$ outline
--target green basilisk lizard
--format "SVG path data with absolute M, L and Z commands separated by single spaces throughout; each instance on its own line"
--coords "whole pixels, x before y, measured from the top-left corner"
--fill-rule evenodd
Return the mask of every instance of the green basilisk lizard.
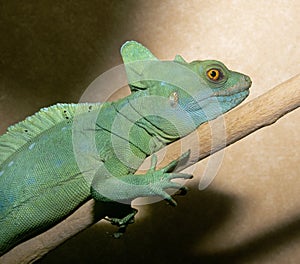
M 134 173 L 146 157 L 168 144 L 193 131 L 201 124 L 213 119 L 238 105 L 248 96 L 252 80 L 247 76 L 230 70 L 221 62 L 212 60 L 187 62 L 178 54 L 173 61 L 160 61 L 144 46 L 134 41 L 128 41 L 121 47 L 121 54 L 124 62 L 132 94 L 115 102 L 68 104 L 59 104 L 43 109 L 21 122 L 9 127 L 6 133 L 0 137 L 0 256 L 23 241 L 47 229 L 60 221 L 73 212 L 78 206 L 91 197 L 102 203 L 122 203 L 130 207 L 130 202 L 137 197 L 150 196 L 160 196 L 175 206 L 175 200 L 164 190 L 170 187 L 185 192 L 185 187 L 171 180 L 178 178 L 190 179 L 192 175 L 172 172 L 177 164 L 188 157 L 189 153 L 185 153 L 179 158 L 160 170 L 156 170 L 156 155 L 153 156 L 151 167 L 145 175 L 135 175 Z M 133 220 L 136 210 L 132 209 L 122 218 L 108 218 L 112 223 L 124 228 Z

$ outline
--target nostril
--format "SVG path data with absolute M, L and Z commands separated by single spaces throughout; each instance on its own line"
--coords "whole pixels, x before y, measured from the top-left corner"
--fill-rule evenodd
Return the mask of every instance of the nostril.
M 251 86 L 252 82 L 251 80 L 250 77 L 245 75 L 244 77 L 245 81 L 246 82 L 250 84 Z

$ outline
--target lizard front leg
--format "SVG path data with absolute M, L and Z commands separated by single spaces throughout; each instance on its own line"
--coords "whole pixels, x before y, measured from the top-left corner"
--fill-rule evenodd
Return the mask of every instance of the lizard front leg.
M 147 173 L 141 175 L 129 174 L 119 178 L 111 176 L 104 179 L 95 178 L 92 183 L 91 190 L 91 194 L 96 201 L 110 202 L 114 201 L 120 203 L 129 204 L 134 199 L 138 197 L 156 196 L 160 196 L 170 204 L 176 207 L 176 201 L 164 190 L 169 188 L 180 190 L 182 194 L 186 193 L 187 189 L 186 187 L 178 183 L 171 181 L 178 178 L 189 179 L 193 177 L 191 174 L 177 173 L 173 171 L 179 162 L 189 157 L 190 152 L 189 151 L 159 170 L 156 169 L 157 161 L 156 155 L 153 155 L 151 161 L 151 166 Z M 111 223 L 120 227 L 119 231 L 115 235 L 115 237 L 124 232 L 128 224 L 132 223 L 137 210 L 131 207 L 132 210 L 128 212 L 128 214 L 121 218 L 115 217 L 106 217 L 105 219 L 111 222 Z
M 190 152 L 188 151 L 172 162 L 158 170 L 156 169 L 157 161 L 156 155 L 153 155 L 151 161 L 151 166 L 147 173 L 139 175 L 134 174 L 130 174 L 119 177 L 114 177 L 112 174 L 105 177 L 95 177 L 92 182 L 91 189 L 92 197 L 97 201 L 114 201 L 128 204 L 134 199 L 139 197 L 156 196 L 160 196 L 172 205 L 176 205 L 175 200 L 164 190 L 171 188 L 180 190 L 185 192 L 187 188 L 178 183 L 170 181 L 173 179 L 181 178 L 186 179 L 191 179 L 193 175 L 189 174 L 172 172 L 179 162 L 187 158 L 188 158 Z

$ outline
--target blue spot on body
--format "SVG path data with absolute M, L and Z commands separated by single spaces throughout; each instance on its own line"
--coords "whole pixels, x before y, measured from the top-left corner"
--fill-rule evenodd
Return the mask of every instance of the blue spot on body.
M 56 167 L 60 167 L 63 163 L 63 161 L 61 160 L 56 160 L 55 163 Z
M 165 86 L 166 84 L 166 83 L 162 81 L 160 84 L 161 86 Z
M 8 197 L 8 201 L 11 203 L 13 203 L 15 200 L 13 196 L 14 195 L 9 195 Z
M 30 150 L 32 150 L 34 147 L 36 143 L 32 143 L 28 148 Z
M 14 163 L 14 161 L 11 161 L 8 165 L 8 167 L 12 166 Z
M 27 181 L 28 184 L 32 184 L 36 183 L 36 179 L 34 178 L 29 178 Z
M 4 173 L 4 171 L 0 171 L 0 175 L 1 177 Z
M 60 130 L 63 131 L 67 129 L 67 127 L 64 127 Z

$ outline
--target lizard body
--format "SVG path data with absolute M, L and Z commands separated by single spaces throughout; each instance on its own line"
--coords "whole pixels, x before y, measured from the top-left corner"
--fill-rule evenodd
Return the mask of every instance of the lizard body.
M 180 160 L 186 158 L 189 154 L 184 154 L 180 159 L 172 162 L 162 170 L 155 170 L 156 161 L 154 156 L 151 167 L 145 175 L 133 175 L 146 157 L 170 143 L 191 132 L 202 123 L 211 120 L 239 104 L 248 96 L 251 81 L 248 76 L 228 70 L 220 61 L 195 61 L 187 64 L 178 54 L 173 62 L 167 63 L 160 62 L 150 51 L 137 42 L 129 41 L 122 46 L 121 53 L 125 64 L 132 94 L 115 102 L 70 104 L 58 104 L 41 110 L 36 114 L 9 128 L 6 134 L 0 136 L 0 256 L 16 245 L 56 224 L 75 210 L 78 206 L 91 197 L 100 202 L 109 202 L 114 201 L 128 204 L 137 197 L 158 195 L 175 205 L 173 198 L 163 190 L 167 188 L 184 189 L 180 184 L 170 181 L 176 178 L 191 178 L 191 175 L 171 172 Z M 123 219 L 111 219 L 112 223 L 124 227 L 134 218 L 134 210 Z

